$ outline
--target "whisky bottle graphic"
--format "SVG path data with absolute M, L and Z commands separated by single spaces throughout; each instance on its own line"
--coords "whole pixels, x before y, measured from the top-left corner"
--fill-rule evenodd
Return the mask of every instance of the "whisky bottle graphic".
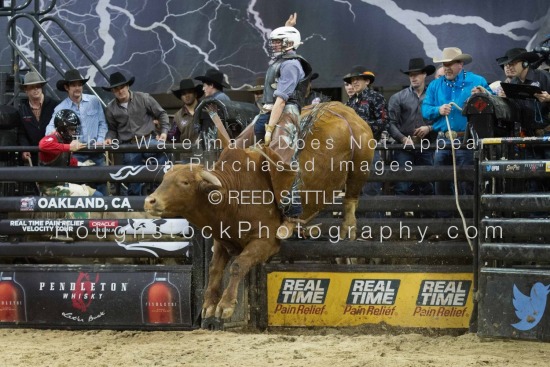
M 179 290 L 174 284 L 170 282 L 169 274 L 165 272 L 155 272 L 153 281 L 144 288 L 141 295 L 142 313 L 142 318 L 144 323 L 161 324 L 166 324 L 181 323 L 181 298 Z
M 16 322 L 27 321 L 25 298 L 25 293 L 23 288 L 15 279 L 15 272 L 0 272 L 0 322 Z

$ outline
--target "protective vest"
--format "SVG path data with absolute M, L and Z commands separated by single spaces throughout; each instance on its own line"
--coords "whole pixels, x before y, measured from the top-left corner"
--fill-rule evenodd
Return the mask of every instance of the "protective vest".
M 295 54 L 285 54 L 276 60 L 268 69 L 266 74 L 266 78 L 264 86 L 263 100 L 264 104 L 274 104 L 276 99 L 274 95 L 280 75 L 280 68 L 283 62 L 288 60 L 297 59 L 299 60 L 305 75 L 301 80 L 299 80 L 295 89 L 289 96 L 286 104 L 297 104 L 301 109 L 305 104 L 305 99 L 310 80 L 312 73 L 312 67 L 302 56 Z

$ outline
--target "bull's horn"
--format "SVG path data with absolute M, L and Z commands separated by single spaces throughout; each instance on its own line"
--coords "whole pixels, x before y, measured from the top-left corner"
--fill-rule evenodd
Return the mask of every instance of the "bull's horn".
M 207 171 L 202 170 L 200 173 L 200 176 L 205 180 L 216 186 L 222 187 L 222 184 L 218 178 L 211 173 Z

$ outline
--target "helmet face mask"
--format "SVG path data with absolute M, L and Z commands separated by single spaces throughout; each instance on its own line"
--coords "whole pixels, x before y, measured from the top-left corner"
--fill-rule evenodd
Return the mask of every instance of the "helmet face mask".
M 65 109 L 58 111 L 55 115 L 54 120 L 54 124 L 56 131 L 60 134 L 62 138 L 65 143 L 70 143 L 75 137 L 79 135 L 81 123 L 79 118 L 75 112 L 71 110 Z
M 279 27 L 272 31 L 269 37 L 269 50 L 272 58 L 279 56 L 283 54 L 292 49 L 297 49 L 301 43 L 301 37 L 299 32 L 296 28 L 292 27 L 288 27 Z

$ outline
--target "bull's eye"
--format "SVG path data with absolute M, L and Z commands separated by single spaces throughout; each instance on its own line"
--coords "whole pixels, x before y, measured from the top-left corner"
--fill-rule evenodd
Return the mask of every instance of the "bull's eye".
M 180 183 L 184 186 L 189 186 L 189 181 L 183 181 Z

